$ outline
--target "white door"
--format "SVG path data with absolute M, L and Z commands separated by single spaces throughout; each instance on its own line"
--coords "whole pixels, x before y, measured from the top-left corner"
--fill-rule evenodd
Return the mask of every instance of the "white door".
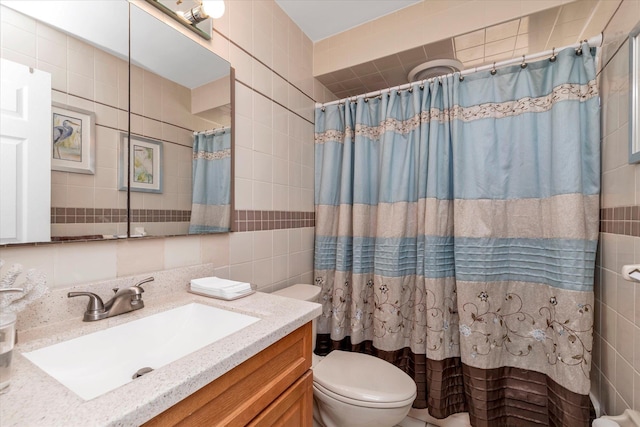
M 0 206 L 0 244 L 50 241 L 51 230 L 51 74 L 0 58 Z

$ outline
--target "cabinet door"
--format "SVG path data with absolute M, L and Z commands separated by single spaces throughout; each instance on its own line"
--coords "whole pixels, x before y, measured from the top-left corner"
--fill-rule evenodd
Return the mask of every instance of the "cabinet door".
M 254 427 L 312 427 L 313 403 L 313 380 L 312 371 L 308 371 L 304 375 L 259 415 L 247 426 Z
M 295 331 L 199 390 L 144 424 L 145 427 L 192 426 L 206 426 L 243 427 L 260 415 L 262 411 L 290 390 L 311 368 L 311 341 L 312 327 L 310 322 Z M 298 424 L 297 427 L 303 427 L 307 424 Z M 312 382 L 309 389 L 312 394 Z

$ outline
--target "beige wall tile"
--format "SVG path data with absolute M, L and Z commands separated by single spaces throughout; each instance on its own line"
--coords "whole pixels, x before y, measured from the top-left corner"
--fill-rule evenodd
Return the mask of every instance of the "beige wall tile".
M 250 283 L 254 283 L 253 262 L 245 262 L 247 263 L 235 264 L 231 265 L 229 269 L 229 278 L 232 280 L 246 282 Z
M 618 316 L 616 311 L 608 306 L 605 306 L 602 312 L 602 316 L 601 320 L 602 326 L 601 335 L 610 345 L 614 347 L 616 346 L 617 326 L 617 318 Z M 612 379 L 611 377 L 608 378 Z
M 229 241 L 229 261 L 231 265 L 249 262 L 253 259 L 253 233 L 231 233 Z
M 603 270 L 602 291 L 602 295 L 603 301 L 607 306 L 611 308 L 616 309 L 617 305 L 617 278 L 616 274 L 608 270 Z
M 283 255 L 281 256 L 277 256 L 272 259 L 273 282 L 276 283 L 286 280 L 289 276 L 289 255 Z
M 54 281 L 56 286 L 62 287 L 87 282 L 103 280 L 115 278 L 117 274 L 116 253 L 116 242 L 89 242 L 76 245 L 55 245 L 55 254 Z
M 205 235 L 200 236 L 201 248 L 200 252 L 202 259 L 202 263 L 211 263 L 215 266 L 223 267 L 229 265 L 229 238 L 230 234 L 226 233 L 221 234 Z
M 1 30 L 1 47 L 4 49 L 8 49 L 30 58 L 36 58 L 36 35 L 34 30 L 30 31 L 17 25 L 15 21 L 10 22 L 3 21 Z M 0 12 L 1 14 L 10 13 L 16 15 L 20 15 L 3 6 Z
M 624 317 L 618 314 L 616 332 L 616 350 L 620 356 L 622 356 L 629 364 L 633 363 L 634 343 L 634 334 L 636 327 Z
M 164 269 L 165 253 L 164 249 L 165 239 L 153 239 L 143 240 L 130 239 L 118 241 L 117 254 L 117 265 L 118 277 L 144 273 L 150 273 Z
M 243 147 L 237 146 L 234 155 L 235 169 L 235 173 L 236 177 L 248 179 L 252 179 L 253 175 L 253 151 L 249 149 Z
M 273 184 L 265 182 L 254 181 L 253 186 L 253 208 L 257 210 L 273 210 Z
M 201 244 L 199 236 L 184 236 L 180 237 L 170 237 L 165 239 L 164 244 L 164 268 L 167 269 L 197 265 L 201 263 Z
M 264 289 L 264 288 L 272 285 L 273 281 L 273 270 L 272 261 L 271 257 L 266 259 L 258 260 L 253 262 L 254 275 L 253 282 L 257 285 L 258 289 Z
M 634 288 L 637 286 L 633 283 L 625 280 L 619 274 L 617 277 L 617 305 L 616 309 L 620 315 L 624 316 L 628 321 L 633 322 L 634 320 Z
M 253 260 L 260 260 L 273 257 L 273 235 L 274 231 L 258 231 L 254 233 L 254 253 Z
M 629 363 L 618 354 L 616 362 L 616 375 L 615 386 L 617 391 L 625 402 L 625 409 L 630 407 L 630 405 L 633 401 L 633 387 L 634 373 L 633 369 Z M 618 413 L 624 412 L 618 406 L 616 409 Z

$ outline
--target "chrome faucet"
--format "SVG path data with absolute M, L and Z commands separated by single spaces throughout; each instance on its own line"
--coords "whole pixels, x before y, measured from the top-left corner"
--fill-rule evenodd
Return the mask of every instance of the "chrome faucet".
M 154 277 L 150 277 L 141 281 L 130 287 L 121 289 L 115 288 L 113 290 L 115 294 L 110 300 L 104 303 L 98 295 L 90 292 L 69 292 L 67 297 L 88 296 L 89 300 L 83 319 L 84 322 L 100 320 L 143 308 L 144 304 L 142 297 L 144 290 L 140 285 L 153 281 Z

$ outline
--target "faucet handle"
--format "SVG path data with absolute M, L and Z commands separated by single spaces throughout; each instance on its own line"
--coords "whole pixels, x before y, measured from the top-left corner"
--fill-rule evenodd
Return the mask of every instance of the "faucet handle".
M 144 290 L 141 286 L 141 285 L 155 280 L 154 277 L 149 277 L 147 278 L 142 280 L 134 285 L 134 286 L 139 288 L 143 293 L 144 291 Z
M 104 305 L 102 299 L 97 295 L 93 293 L 89 292 L 69 292 L 68 295 L 69 298 L 80 296 L 89 296 L 89 301 L 87 307 L 87 313 L 96 313 L 104 311 Z

